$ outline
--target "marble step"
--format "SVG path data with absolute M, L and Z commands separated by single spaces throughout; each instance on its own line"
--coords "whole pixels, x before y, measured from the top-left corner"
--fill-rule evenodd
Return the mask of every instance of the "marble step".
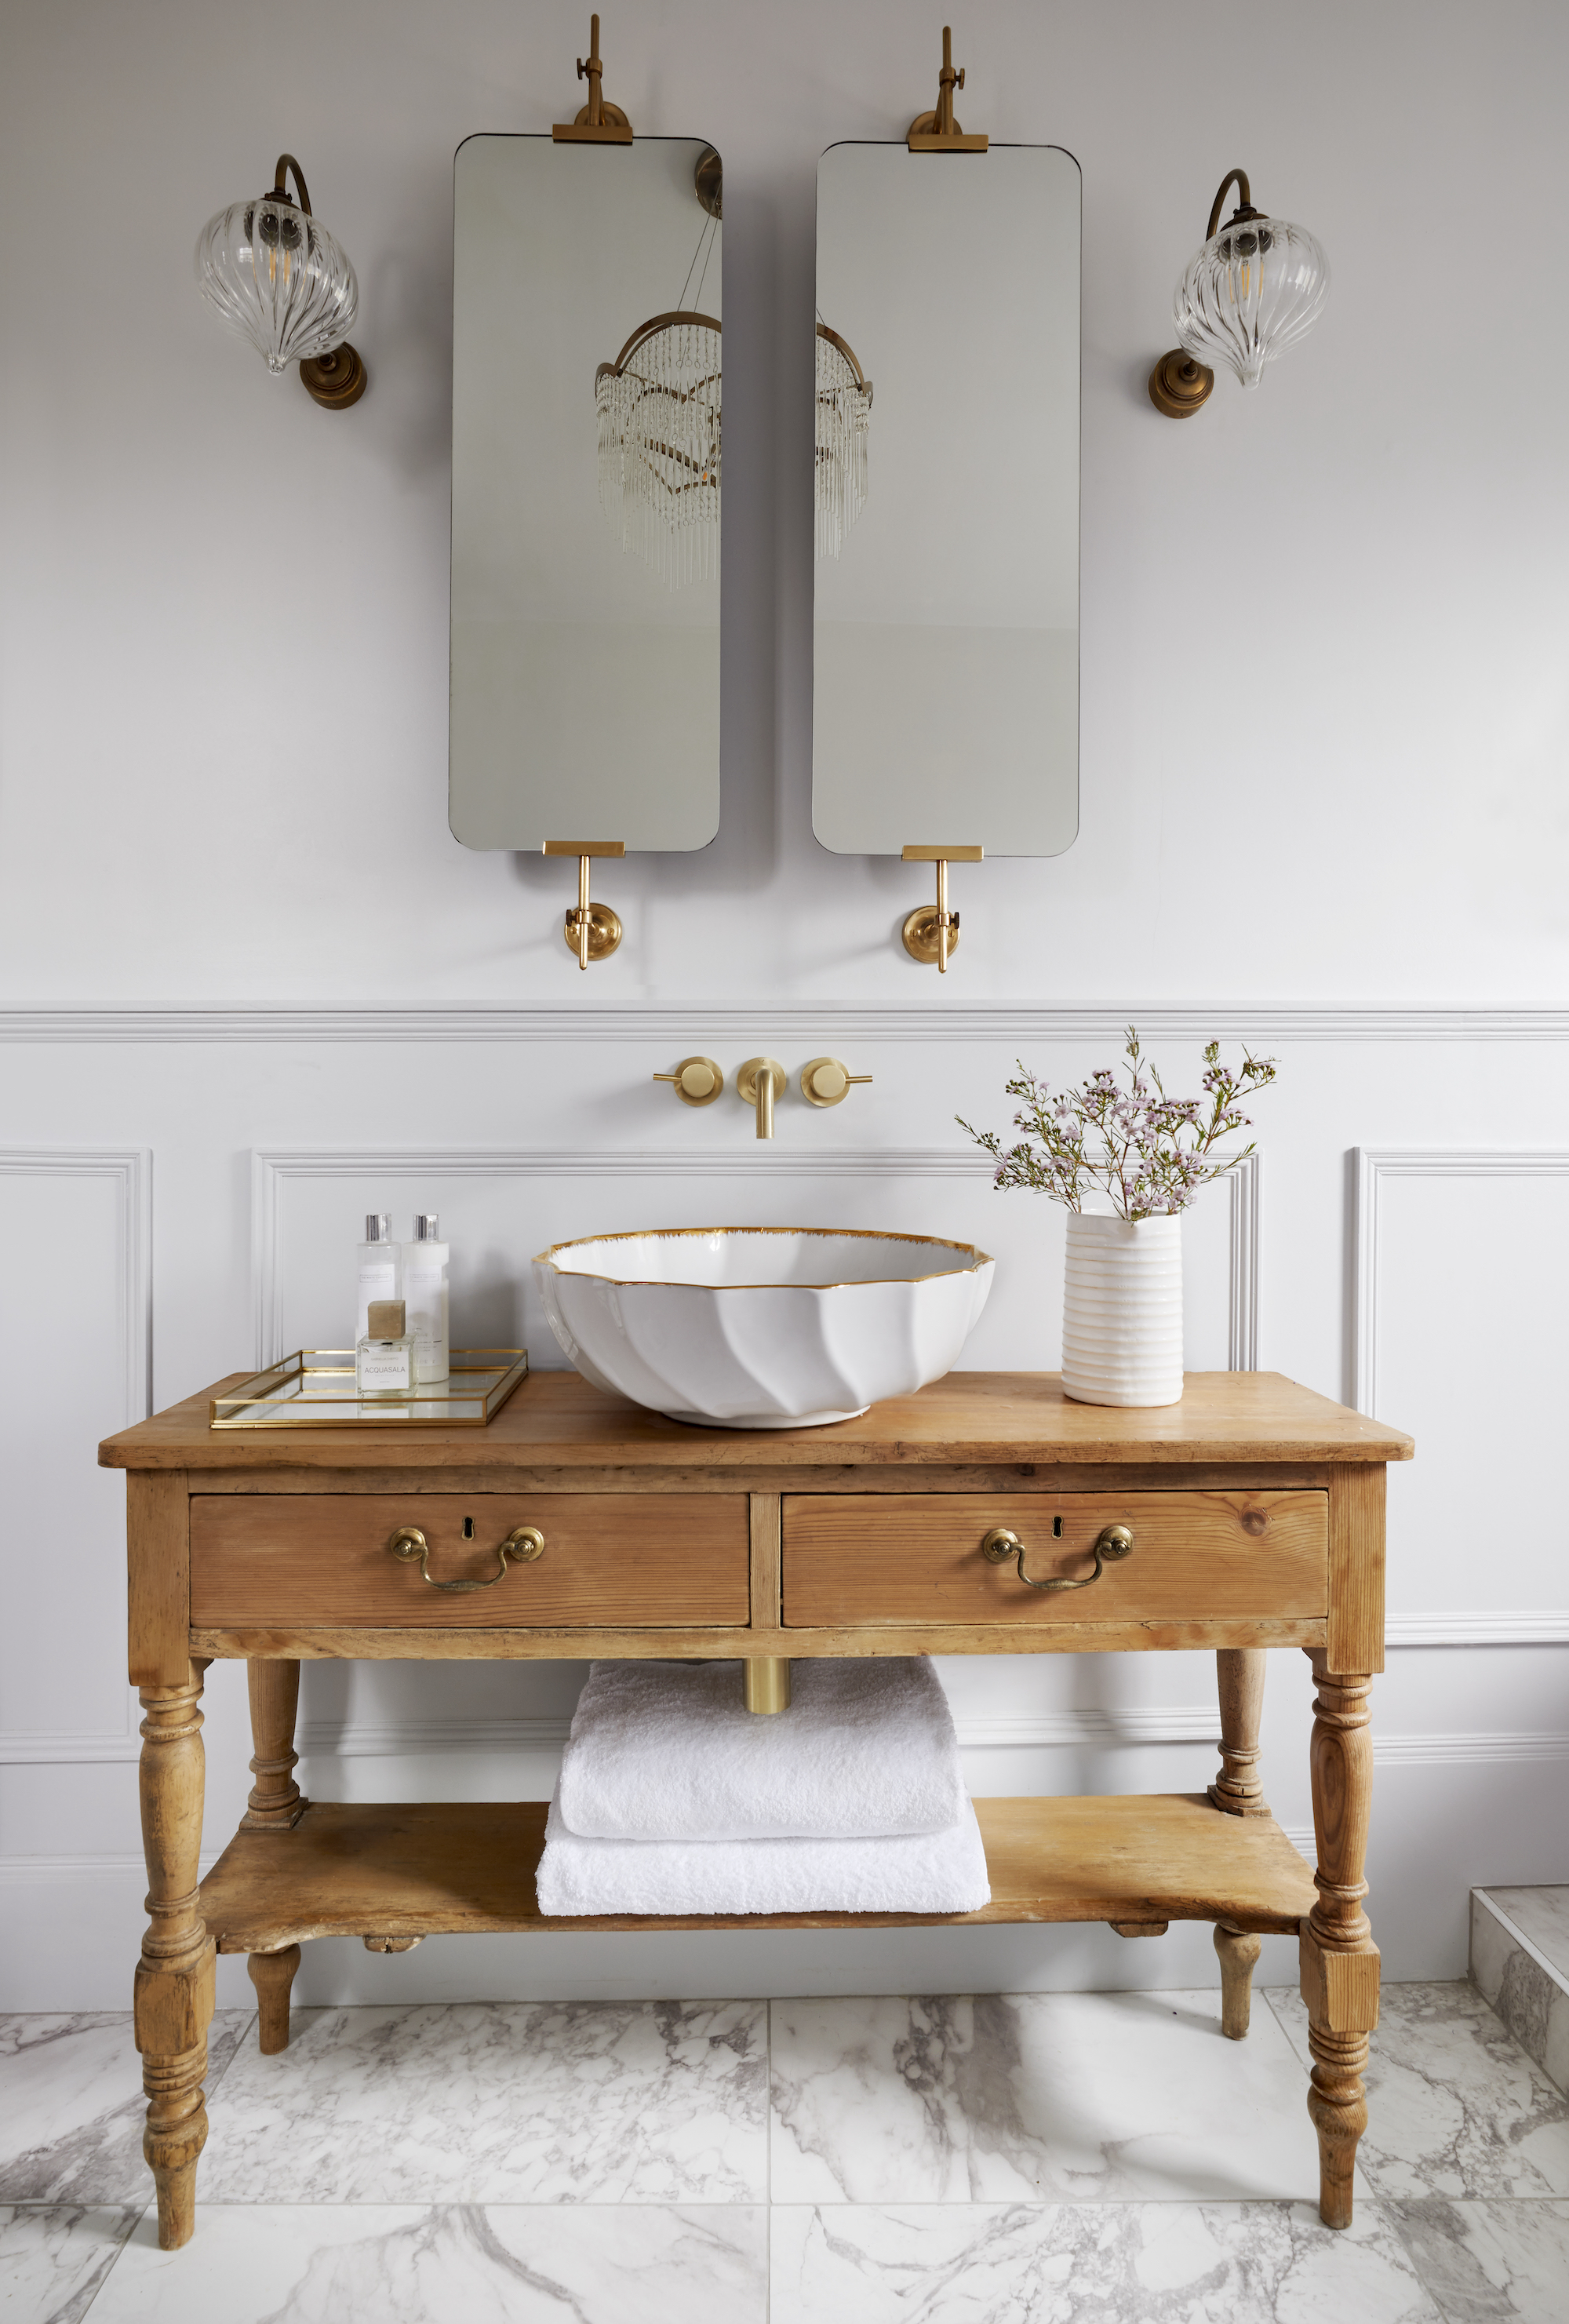
M 1569 2096 L 1569 1885 L 1475 1888 L 1471 1891 L 1470 1968 L 1472 1980 L 1516 2039 L 1561 2091 Z

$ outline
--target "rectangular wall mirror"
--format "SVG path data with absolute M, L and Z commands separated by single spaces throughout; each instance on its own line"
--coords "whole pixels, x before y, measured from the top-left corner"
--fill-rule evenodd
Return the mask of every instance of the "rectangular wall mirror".
M 564 842 L 620 843 L 628 850 L 694 850 L 713 840 L 719 818 L 722 224 L 719 156 L 702 141 L 644 137 L 622 144 L 556 143 L 549 136 L 475 135 L 456 154 L 449 808 L 454 836 L 475 849 L 536 850 Z
M 815 609 L 814 831 L 834 852 L 898 854 L 908 846 L 983 847 L 986 854 L 1053 855 L 1071 845 L 1077 825 L 1081 172 L 1070 154 L 1053 147 L 992 145 L 985 152 L 910 152 L 904 144 L 844 143 L 822 155 L 817 180 L 817 549 Z

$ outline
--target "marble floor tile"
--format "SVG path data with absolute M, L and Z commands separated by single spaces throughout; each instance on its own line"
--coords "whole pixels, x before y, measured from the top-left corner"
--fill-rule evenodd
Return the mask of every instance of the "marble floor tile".
M 766 2004 L 730 2001 L 716 2003 L 472 2005 L 296 2010 L 289 2050 L 270 2058 L 247 2043 L 213 2103 L 199 2190 L 208 2202 L 742 2203 L 766 2199 Z
M 776 2203 L 923 2203 L 1316 2197 L 1317 2145 L 1306 2108 L 1306 2075 L 1269 2010 L 1255 2006 L 1251 2036 L 1235 2043 L 1220 2034 L 1218 1993 L 1053 1994 L 913 2000 L 882 1997 L 772 2003 L 771 2187 Z
M 776 2209 L 771 2218 L 771 2324 L 1441 2324 L 1441 2315 L 1381 2208 L 1366 2202 L 1351 2229 L 1332 2234 L 1308 2204 L 1263 2203 L 1058 2206 L 807 2207 Z
M 1413 2262 L 1448 2324 L 1563 2324 L 1569 2312 L 1569 2201 L 1503 2200 L 1450 2202 L 1440 2200 L 1385 2205 Z
M 551 2207 L 198 2206 L 195 2238 L 180 2252 L 161 2253 L 151 2218 L 140 2224 L 93 2307 L 92 2324 L 765 2324 L 767 2215 L 752 2207 Z
M 1569 1886 L 1491 1887 L 1484 1891 L 1555 1966 L 1569 1976 Z
M 143 2205 L 151 2195 L 151 2181 L 141 2151 L 146 2103 L 129 2011 L 70 2015 L 21 2014 L 0 2016 L 0 2201 Z M 242 2009 L 217 2011 L 209 2032 L 207 2090 L 210 2099 L 254 2015 Z
M 1359 2145 L 1358 2169 L 1371 2190 L 1391 2199 L 1569 2195 L 1569 2103 L 1525 2052 L 1469 1981 L 1385 1986 L 1366 2079 L 1370 2125 Z M 1307 2013 L 1297 1992 L 1271 1988 L 1265 1998 L 1307 2063 Z
M 0 2315 L 7 2324 L 78 2324 L 93 2302 L 140 2215 L 135 2208 L 85 2208 L 72 2205 L 0 2206 Z

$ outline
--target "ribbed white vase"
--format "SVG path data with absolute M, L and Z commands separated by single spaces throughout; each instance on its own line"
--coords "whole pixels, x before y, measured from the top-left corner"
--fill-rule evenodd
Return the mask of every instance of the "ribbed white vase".
M 1117 1217 L 1068 1213 L 1067 1217 L 1062 1370 L 1065 1393 L 1074 1400 L 1103 1406 L 1151 1407 L 1175 1404 L 1183 1395 L 1183 1303 L 1180 1214 L 1163 1215 L 1130 1223 Z

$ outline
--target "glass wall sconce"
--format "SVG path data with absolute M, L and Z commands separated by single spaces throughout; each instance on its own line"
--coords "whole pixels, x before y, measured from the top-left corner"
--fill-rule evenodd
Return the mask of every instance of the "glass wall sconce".
M 367 376 L 362 359 L 346 339 L 357 311 L 357 282 L 352 264 L 342 248 L 312 215 L 307 186 L 298 161 L 287 152 L 278 158 L 273 191 L 231 206 L 210 220 L 198 237 L 195 255 L 198 287 L 227 324 L 256 348 L 275 375 L 297 362 L 302 383 L 314 401 L 328 410 L 346 410 L 364 394 Z M 286 192 L 286 176 L 292 172 L 297 198 Z
M 1313 235 L 1298 226 L 1268 217 L 1251 206 L 1248 173 L 1232 169 L 1223 181 L 1212 208 L 1204 244 L 1189 263 L 1175 292 L 1174 309 L 1179 346 L 1164 355 L 1149 376 L 1149 400 L 1166 417 L 1189 417 L 1210 397 L 1216 364 L 1223 362 L 1247 389 L 1258 386 L 1264 365 L 1302 337 L 1316 320 L 1327 292 L 1329 275 L 1324 254 Z M 1241 199 L 1228 224 L 1217 232 L 1223 202 L 1234 183 Z

